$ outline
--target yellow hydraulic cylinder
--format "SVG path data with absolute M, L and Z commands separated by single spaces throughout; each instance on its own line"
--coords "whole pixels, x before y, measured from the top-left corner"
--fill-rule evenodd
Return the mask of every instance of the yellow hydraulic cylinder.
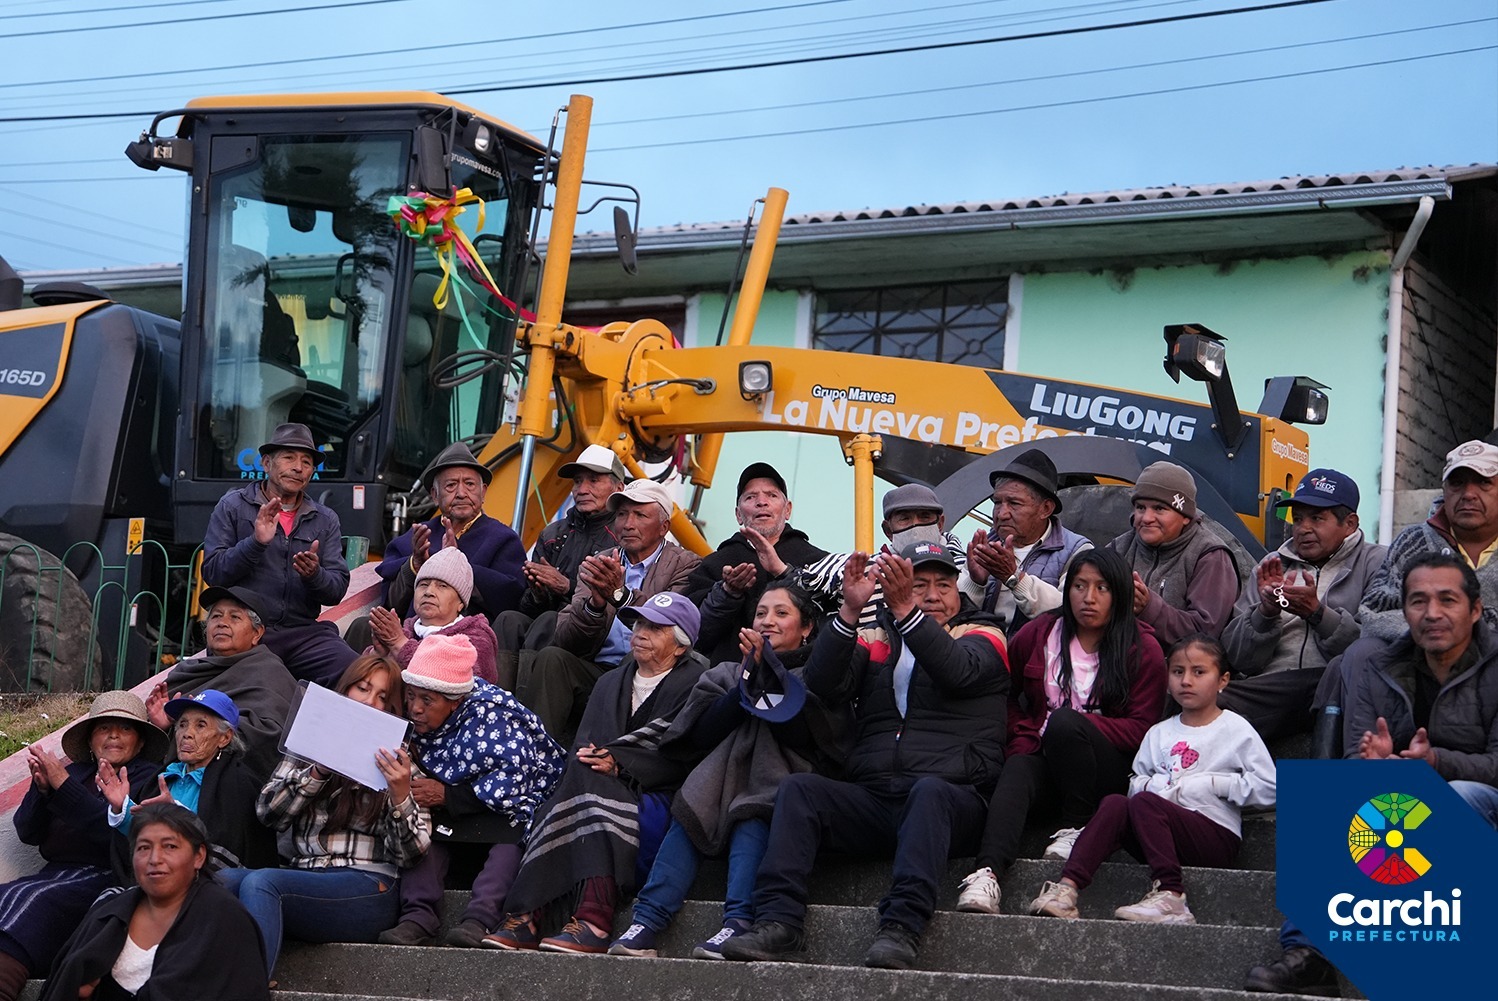
M 874 476 L 873 463 L 882 453 L 882 439 L 879 435 L 859 434 L 841 442 L 845 456 L 854 469 L 855 548 L 859 551 L 873 554 L 875 547 L 874 518 Z
M 787 190 L 771 187 L 764 198 L 765 207 L 751 248 L 727 341 L 729 345 L 743 346 L 749 344 L 761 305 L 788 198 Z M 705 488 L 711 485 L 723 441 L 722 433 L 706 433 L 696 437 L 691 482 Z
M 520 414 L 520 434 L 539 437 L 550 433 L 549 397 L 555 364 L 554 342 L 564 303 L 591 117 L 592 99 L 584 95 L 572 95 L 568 105 L 566 129 L 558 172 L 542 285 L 539 294 L 537 318 L 531 329 L 529 366 Z

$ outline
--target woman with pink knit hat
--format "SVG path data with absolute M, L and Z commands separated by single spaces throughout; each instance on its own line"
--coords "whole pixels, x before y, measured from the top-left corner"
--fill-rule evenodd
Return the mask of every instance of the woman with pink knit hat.
M 417 804 L 431 812 L 432 845 L 423 860 L 402 874 L 400 923 L 378 937 L 381 943 L 409 945 L 434 944 L 440 923 L 440 905 L 447 871 L 455 851 L 482 852 L 486 857 L 473 883 L 471 900 L 460 922 L 444 937 L 445 946 L 474 947 L 499 920 L 500 910 L 520 863 L 521 846 L 533 815 L 562 775 L 565 755 L 537 718 L 507 691 L 475 676 L 476 649 L 466 636 L 438 632 L 421 639 L 403 672 L 406 712 L 414 727 L 410 753 L 418 771 L 410 786 Z
M 426 559 L 416 573 L 411 615 L 403 623 L 394 611 L 383 607 L 373 608 L 369 621 L 372 643 L 364 652 L 391 657 L 405 669 L 424 638 L 437 635 L 464 636 L 476 651 L 475 675 L 492 684 L 497 683 L 496 662 L 497 640 L 488 618 L 481 614 L 463 615 L 474 590 L 474 570 L 465 554 L 454 546 L 439 550 Z

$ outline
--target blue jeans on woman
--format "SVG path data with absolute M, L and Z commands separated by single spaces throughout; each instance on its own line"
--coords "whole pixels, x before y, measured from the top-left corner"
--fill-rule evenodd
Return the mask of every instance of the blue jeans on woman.
M 673 820 L 660 846 L 647 881 L 638 894 L 633 909 L 633 920 L 657 932 L 664 931 L 683 904 L 697 873 L 702 856 L 679 823 Z M 770 824 L 758 818 L 737 822 L 730 836 L 728 852 L 728 872 L 723 917 L 725 924 L 732 920 L 752 922 L 752 896 L 757 870 L 765 854 Z
M 265 942 L 268 973 L 273 974 L 284 934 L 306 942 L 375 942 L 378 935 L 395 924 L 399 914 L 398 879 L 351 867 L 316 870 L 281 868 L 220 870 L 215 877 L 236 894 L 261 930 Z

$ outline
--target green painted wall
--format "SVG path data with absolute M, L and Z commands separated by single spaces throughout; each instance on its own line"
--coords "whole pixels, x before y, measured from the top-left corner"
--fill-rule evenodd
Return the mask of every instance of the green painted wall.
M 1026 276 L 1024 286 L 1018 368 L 1026 373 L 1051 374 L 1162 395 L 1207 399 L 1202 386 L 1185 380 L 1177 387 L 1162 370 L 1164 324 L 1198 321 L 1228 338 L 1227 359 L 1241 408 L 1257 407 L 1265 378 L 1276 375 L 1307 375 L 1328 384 L 1331 399 L 1328 424 L 1310 429 L 1312 466 L 1332 466 L 1352 476 L 1361 488 L 1361 520 L 1373 529 L 1377 523 L 1388 276 L 1387 254 L 1360 252 L 1328 258 L 1312 257 L 1100 273 L 1074 272 Z
M 1257 406 L 1265 378 L 1275 375 L 1309 375 L 1331 386 L 1330 423 L 1310 430 L 1312 465 L 1332 465 L 1353 476 L 1361 487 L 1364 524 L 1376 527 L 1388 272 L 1386 254 L 1360 252 L 1335 256 L 1105 272 L 1064 272 L 1026 275 L 1021 310 L 1019 370 L 1206 402 L 1201 386 L 1187 381 L 1178 386 L 1162 372 L 1164 324 L 1197 321 L 1228 337 L 1228 359 L 1241 407 Z M 786 478 L 797 506 L 792 522 L 826 550 L 852 549 L 852 473 L 833 438 L 770 432 L 729 436 L 719 464 L 717 482 L 702 504 L 708 540 L 715 545 L 735 530 L 733 493 L 738 473 L 749 462 L 762 459 L 775 464 Z M 754 336 L 758 343 L 793 345 L 796 337 L 797 295 L 769 292 Z M 706 344 L 715 338 L 722 296 L 703 296 L 698 304 L 698 334 Z M 977 527 L 971 520 L 957 529 L 964 539 Z

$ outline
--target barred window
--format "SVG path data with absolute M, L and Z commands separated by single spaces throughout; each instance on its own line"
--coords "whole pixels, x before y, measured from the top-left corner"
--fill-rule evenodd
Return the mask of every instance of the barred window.
M 845 351 L 996 368 L 1002 368 L 1005 321 L 1007 316 L 1007 280 L 854 290 L 819 292 L 813 331 L 813 347 L 826 350 Z

